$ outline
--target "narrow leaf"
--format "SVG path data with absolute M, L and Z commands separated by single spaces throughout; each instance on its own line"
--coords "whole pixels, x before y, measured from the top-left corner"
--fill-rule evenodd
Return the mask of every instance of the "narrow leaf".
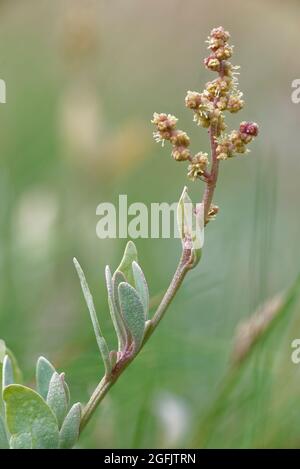
M 108 301 L 111 318 L 115 329 L 118 340 L 118 351 L 124 350 L 126 346 L 126 332 L 122 317 L 121 316 L 120 310 L 116 305 L 113 292 L 113 281 L 110 270 L 109 266 L 106 266 L 105 272 L 107 289 L 108 293 Z M 120 275 L 124 278 L 122 274 Z
M 79 431 L 81 416 L 81 403 L 77 403 L 72 406 L 63 423 L 62 427 L 60 431 L 60 442 L 59 446 L 63 449 L 69 449 L 73 447 L 77 441 L 79 437 Z
M 121 283 L 119 286 L 119 295 L 121 308 L 124 319 L 127 325 L 133 340 L 134 344 L 134 350 L 137 351 L 140 347 L 143 339 L 145 324 L 144 308 L 138 294 L 134 288 L 127 283 Z
M 134 261 L 138 262 L 137 250 L 135 244 L 131 241 L 129 241 L 126 246 L 122 260 L 117 270 L 118 271 L 122 272 L 126 279 L 126 281 L 132 285 L 134 284 L 133 272 L 132 271 L 132 262 Z
M 96 338 L 97 343 L 104 363 L 106 375 L 111 371 L 111 365 L 109 359 L 109 351 L 105 340 L 102 334 L 96 313 L 94 304 L 93 299 L 86 280 L 85 276 L 81 267 L 76 258 L 74 258 L 73 261 L 79 277 L 82 289 L 85 299 L 86 303 L 88 307 Z
M 9 357 L 11 361 L 13 370 L 14 380 L 17 383 L 22 383 L 23 380 L 22 373 L 18 364 L 18 362 L 13 352 L 8 348 L 6 348 L 6 352 Z
M 0 364 L 3 363 L 4 358 L 6 354 L 6 347 L 5 343 L 1 338 L 0 340 Z
M 9 448 L 9 444 L 6 430 L 4 421 L 3 420 L 1 414 L 0 417 L 0 449 L 7 449 Z
M 67 397 L 65 391 L 63 380 L 62 380 L 60 375 L 56 371 L 50 380 L 49 389 L 47 397 L 47 403 L 52 410 L 55 415 L 57 419 L 59 428 L 60 428 L 66 415 L 67 411 Z
M 6 404 L 6 419 L 8 429 L 15 441 L 15 437 L 21 438 L 20 434 L 30 434 L 32 441 L 32 448 L 36 449 L 57 448 L 59 443 L 59 434 L 56 417 L 40 395 L 31 389 L 21 385 L 8 385 L 3 392 L 3 397 Z M 29 447 L 29 440 L 27 436 L 23 436 L 22 441 L 26 440 Z
M 12 363 L 8 355 L 5 355 L 3 362 L 2 369 L 2 389 L 3 389 L 7 386 L 14 383 L 14 375 L 13 370 Z
M 139 295 L 142 302 L 144 309 L 145 319 L 146 321 L 148 317 L 149 307 L 149 292 L 147 283 L 143 272 L 141 268 L 138 263 L 134 261 L 132 264 L 132 268 L 135 284 L 136 289 Z
M 45 357 L 41 356 L 38 360 L 37 362 L 36 369 L 36 375 L 37 391 L 46 401 L 47 397 L 49 388 L 49 384 L 51 379 L 53 375 L 56 371 L 54 367 Z

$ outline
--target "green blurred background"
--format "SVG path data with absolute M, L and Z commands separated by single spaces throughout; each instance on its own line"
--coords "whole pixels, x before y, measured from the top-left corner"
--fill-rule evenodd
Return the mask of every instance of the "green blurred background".
M 0 76 L 7 85 L 7 103 L 0 106 L 0 336 L 16 354 L 23 369 L 26 383 L 33 384 L 34 362 L 39 355 L 44 354 L 61 370 L 65 371 L 71 387 L 73 400 L 86 401 L 104 371 L 72 261 L 76 255 L 85 270 L 105 332 L 111 344 L 115 341 L 109 318 L 104 278 L 104 266 L 118 266 L 126 240 L 99 240 L 96 235 L 96 206 L 103 201 L 117 203 L 119 194 L 128 194 L 128 202 L 175 202 L 186 182 L 185 165 L 173 162 L 167 146 L 163 149 L 152 140 L 151 117 L 154 111 L 171 113 L 179 117 L 179 126 L 190 134 L 194 151 L 208 151 L 207 134 L 192 123 L 192 115 L 184 106 L 185 90 L 200 90 L 212 76 L 202 65 L 202 58 L 207 54 L 205 40 L 212 27 L 222 25 L 230 31 L 235 50 L 233 62 L 241 65 L 240 88 L 245 94 L 246 105 L 239 115 L 227 118 L 234 127 L 241 120 L 257 120 L 262 130 L 249 156 L 223 163 L 215 200 L 221 209 L 216 221 L 208 226 L 203 257 L 200 266 L 190 274 L 164 320 L 149 343 L 106 398 L 80 440 L 82 448 L 190 446 L 194 429 L 198 429 L 207 408 L 214 400 L 227 369 L 237 323 L 252 313 L 261 302 L 290 286 L 300 270 L 299 181 L 300 172 L 299 145 L 300 106 L 291 102 L 291 82 L 300 76 L 298 47 L 300 39 L 300 5 L 298 1 L 258 0 L 249 2 L 194 0 L 110 1 L 0 0 Z M 212 447 L 300 447 L 300 367 L 290 363 L 291 340 L 300 336 L 299 309 L 297 305 L 287 321 L 266 346 L 261 347 L 223 413 L 217 420 L 206 444 Z M 179 240 L 136 239 L 140 261 L 147 276 L 152 296 L 159 295 L 167 285 L 177 264 L 180 248 Z M 194 201 L 201 197 L 202 185 L 188 183 Z

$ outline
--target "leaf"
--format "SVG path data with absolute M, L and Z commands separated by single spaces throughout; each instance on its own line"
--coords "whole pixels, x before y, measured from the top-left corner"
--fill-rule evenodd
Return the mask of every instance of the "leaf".
M 178 204 L 177 213 L 177 220 L 179 233 L 181 238 L 184 246 L 186 241 L 190 241 L 196 258 L 196 262 L 198 262 L 201 256 L 201 252 L 204 242 L 204 208 L 203 204 L 197 204 L 195 210 L 192 202 L 187 192 L 187 187 L 185 187 L 183 191 Z
M 118 340 L 118 350 L 120 351 L 125 349 L 127 341 L 126 331 L 123 320 L 121 316 L 120 309 L 116 305 L 113 292 L 114 286 L 109 266 L 106 266 L 105 272 L 107 289 L 108 293 L 108 301 L 111 318 L 115 329 Z M 124 278 L 123 274 L 120 274 L 122 276 L 123 280 Z
M 65 373 L 60 373 L 60 377 L 62 380 L 66 397 L 67 402 L 67 406 L 69 406 L 70 402 L 70 390 L 68 385 L 65 379 Z
M 7 427 L 13 438 L 13 443 L 17 437 L 17 442 L 25 441 L 29 442 L 28 436 L 20 436 L 24 434 L 30 434 L 32 441 L 32 448 L 37 449 L 58 448 L 59 440 L 59 434 L 56 417 L 40 395 L 31 389 L 22 385 L 14 384 L 6 387 L 3 392 L 3 397 L 6 404 L 6 415 Z
M 1 414 L 0 417 L 0 449 L 7 449 L 9 448 L 9 444 L 6 430 L 4 421 L 3 420 Z
M 77 403 L 72 406 L 63 423 L 62 427 L 60 431 L 60 442 L 59 446 L 63 449 L 67 449 L 72 448 L 77 441 L 79 437 L 79 431 L 81 416 L 81 403 Z
M 56 371 L 50 380 L 49 389 L 47 397 L 47 405 L 51 408 L 57 419 L 59 428 L 60 428 L 66 415 L 67 411 L 67 397 L 66 395 L 63 381 L 60 375 Z
M 3 363 L 4 358 L 6 354 L 6 347 L 5 343 L 1 338 L 0 340 L 0 364 Z
M 14 436 L 11 437 L 10 442 L 10 449 L 32 449 L 33 447 L 32 437 L 30 433 L 21 433 L 21 434 Z
M 76 258 L 74 258 L 73 261 L 79 277 L 82 289 L 85 299 L 86 303 L 88 307 L 96 338 L 97 343 L 104 363 L 105 369 L 105 373 L 109 374 L 111 370 L 111 366 L 109 358 L 109 351 L 105 340 L 102 334 L 98 320 L 94 305 L 93 298 L 89 289 L 85 276 L 81 267 Z
M 4 341 L 2 340 L 0 340 L 0 413 L 2 412 L 3 406 L 3 402 L 1 397 L 2 395 L 2 367 L 4 358 L 6 354 L 6 346 Z
M 18 383 L 22 383 L 23 380 L 22 373 L 18 364 L 18 362 L 13 352 L 8 348 L 6 348 L 6 352 L 10 359 L 12 364 L 13 371 L 14 377 L 14 381 Z
M 144 309 L 142 303 L 136 290 L 132 286 L 127 283 L 122 282 L 118 288 L 119 292 L 120 304 L 123 316 L 132 337 L 134 343 L 134 347 L 135 353 L 140 348 L 143 339 L 145 326 L 145 322 Z
M 123 257 L 119 266 L 116 270 L 122 272 L 127 282 L 132 285 L 134 284 L 134 281 L 132 269 L 132 262 L 134 261 L 138 262 L 137 250 L 135 244 L 131 241 L 129 241 L 126 246 Z
M 146 321 L 148 317 L 149 305 L 149 292 L 147 283 L 143 272 L 141 268 L 135 260 L 132 264 L 132 268 L 135 284 L 136 289 L 139 295 L 144 308 L 145 319 Z
M 12 363 L 8 355 L 5 355 L 3 362 L 2 369 L 2 389 L 3 389 L 7 386 L 14 383 L 14 375 L 13 370 Z
M 119 298 L 118 288 L 120 284 L 120 283 L 125 282 L 126 284 L 126 280 L 125 277 L 122 272 L 116 270 L 112 278 L 113 290 L 113 297 L 115 305 L 117 309 L 118 313 L 122 320 L 123 320 L 121 312 L 121 310 Z M 125 330 L 126 328 L 126 324 L 124 324 Z
M 36 375 L 37 391 L 46 401 L 47 397 L 49 388 L 49 384 L 51 379 L 53 375 L 56 371 L 54 367 L 45 357 L 41 356 L 38 360 L 37 362 L 36 369 Z

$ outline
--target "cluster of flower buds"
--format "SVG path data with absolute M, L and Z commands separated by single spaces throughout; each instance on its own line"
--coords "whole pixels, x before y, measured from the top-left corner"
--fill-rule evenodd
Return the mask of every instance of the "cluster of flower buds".
M 207 154 L 202 152 L 193 155 L 189 148 L 190 140 L 187 134 L 181 130 L 176 130 L 177 118 L 169 114 L 154 114 L 152 122 L 156 128 L 154 134 L 155 140 L 163 143 L 166 139 L 172 144 L 172 157 L 178 161 L 188 161 L 188 177 L 192 180 L 200 179 L 206 182 L 214 182 L 213 179 L 217 173 L 216 168 L 218 161 L 227 159 L 238 154 L 247 153 L 247 146 L 258 133 L 258 125 L 250 122 L 242 122 L 238 130 L 226 133 L 225 112 L 235 113 L 241 110 L 244 105 L 242 94 L 238 88 L 237 76 L 239 67 L 233 65 L 230 61 L 234 48 L 228 42 L 231 35 L 222 27 L 212 29 L 207 41 L 209 51 L 209 56 L 203 60 L 206 68 L 217 73 L 217 78 L 206 83 L 205 88 L 201 93 L 196 91 L 188 91 L 185 100 L 185 106 L 194 112 L 194 121 L 200 126 L 208 129 L 210 135 L 212 160 L 212 171 L 207 170 L 209 162 Z M 213 219 L 217 212 L 217 208 L 213 206 L 206 216 L 208 220 Z
M 228 135 L 223 135 L 217 140 L 218 144 L 216 150 L 218 160 L 225 160 L 236 155 L 245 153 L 249 151 L 245 146 L 250 143 L 254 137 L 258 136 L 258 124 L 251 122 L 242 122 L 240 125 L 239 130 L 234 130 Z
M 242 94 L 237 88 L 236 70 L 240 67 L 233 66 L 228 60 L 232 55 L 233 47 L 228 44 L 230 34 L 221 27 L 212 30 L 208 40 L 208 47 L 211 52 L 209 56 L 204 59 L 204 64 L 209 70 L 218 72 L 218 77 L 214 80 L 207 83 L 203 92 L 199 93 L 191 91 L 188 91 L 185 101 L 186 106 L 194 111 L 194 120 L 201 126 L 205 128 L 214 127 L 216 136 L 220 136 L 226 128 L 223 111 L 228 111 L 232 113 L 238 112 L 243 106 Z
M 172 146 L 172 156 L 177 161 L 189 161 L 190 163 L 188 167 L 188 177 L 194 181 L 199 178 L 204 174 L 209 162 L 207 153 L 199 152 L 193 156 L 189 150 L 190 140 L 186 132 L 176 129 L 176 125 L 178 120 L 175 116 L 169 114 L 159 113 L 154 113 L 153 118 L 151 122 L 155 125 L 157 130 L 154 133 L 155 141 L 164 143 L 165 140 L 169 141 Z
M 188 176 L 191 180 L 195 181 L 195 180 L 203 175 L 209 163 L 208 157 L 207 153 L 200 152 L 191 158 L 191 161 L 188 167 Z
M 171 141 L 172 149 L 172 154 L 173 158 L 177 161 L 185 161 L 191 159 L 191 154 L 188 148 L 190 144 L 190 140 L 188 136 L 184 131 L 176 129 L 176 125 L 178 120 L 175 116 L 169 114 L 159 113 L 154 113 L 153 118 L 151 122 L 156 126 L 156 132 L 154 132 L 154 137 L 157 142 L 162 142 L 163 144 L 165 140 Z

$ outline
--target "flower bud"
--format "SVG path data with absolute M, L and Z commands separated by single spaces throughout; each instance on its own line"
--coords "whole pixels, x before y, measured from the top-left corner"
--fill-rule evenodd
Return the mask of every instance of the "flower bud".
M 240 128 L 239 129 L 241 134 L 245 134 L 250 136 L 255 137 L 258 135 L 259 129 L 258 125 L 254 122 L 248 122 L 244 121 L 240 124 Z
M 202 100 L 202 96 L 200 93 L 191 91 L 188 91 L 185 100 L 185 104 L 187 108 L 194 109 L 192 110 L 198 109 L 201 104 Z

